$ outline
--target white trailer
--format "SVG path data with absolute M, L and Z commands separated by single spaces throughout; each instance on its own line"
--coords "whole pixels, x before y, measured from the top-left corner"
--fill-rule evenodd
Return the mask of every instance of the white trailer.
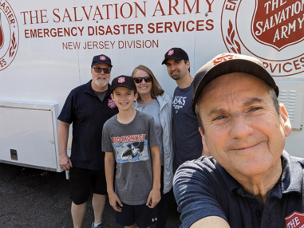
M 93 56 L 103 53 L 111 57 L 113 63 L 112 78 L 121 74 L 130 75 L 134 67 L 142 63 L 151 68 L 167 93 L 172 95 L 176 84 L 167 74 L 166 67 L 161 65 L 165 52 L 172 47 L 181 47 L 189 54 L 192 76 L 206 62 L 219 53 L 232 52 L 252 55 L 260 59 L 276 80 L 280 88 L 280 99 L 286 106 L 290 116 L 293 130 L 286 143 L 286 150 L 292 155 L 303 157 L 304 139 L 303 125 L 304 107 L 304 41 L 304 0 L 272 0 L 268 1 L 220 0 L 135 0 L 131 1 L 115 0 L 55 0 L 49 1 L 29 0 L 25 1 L 15 0 L 0 0 L 0 162 L 55 171 L 62 171 L 58 165 L 57 117 L 70 90 L 90 80 L 90 65 Z

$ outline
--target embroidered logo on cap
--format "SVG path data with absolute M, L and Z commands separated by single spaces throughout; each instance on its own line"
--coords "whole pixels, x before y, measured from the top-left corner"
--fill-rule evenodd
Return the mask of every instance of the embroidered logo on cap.
M 106 60 L 105 56 L 101 56 L 100 59 L 100 60 L 105 61 Z
M 304 213 L 301 213 L 294 211 L 292 214 L 286 217 L 285 218 L 285 228 L 300 228 L 304 227 Z
M 214 65 L 216 65 L 225 61 L 233 59 L 233 55 L 224 55 L 226 56 L 222 56 L 217 58 L 213 60 Z
M 118 78 L 118 83 L 124 83 L 125 81 L 125 77 L 122 77 Z
M 108 107 L 112 109 L 116 107 L 116 106 L 115 102 L 111 99 L 108 99 Z
M 170 56 L 174 54 L 174 50 L 170 50 L 168 53 L 169 57 Z

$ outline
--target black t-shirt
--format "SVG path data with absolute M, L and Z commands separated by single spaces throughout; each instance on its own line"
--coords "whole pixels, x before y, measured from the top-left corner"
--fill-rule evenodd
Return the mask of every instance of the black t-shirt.
M 76 88 L 71 91 L 66 100 L 58 119 L 61 121 L 68 123 L 73 123 L 73 136 L 71 156 L 71 160 L 73 165 L 80 168 L 95 170 L 104 169 L 104 154 L 101 150 L 102 133 L 102 129 L 105 122 L 114 115 L 118 113 L 118 110 L 114 102 L 110 96 L 110 84 L 102 103 L 100 100 L 92 89 L 91 86 L 91 80 L 89 82 Z

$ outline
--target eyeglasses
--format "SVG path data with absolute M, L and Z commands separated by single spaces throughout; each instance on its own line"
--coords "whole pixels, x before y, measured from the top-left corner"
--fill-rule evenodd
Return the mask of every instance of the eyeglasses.
M 102 71 L 106 74 L 109 74 L 111 72 L 111 68 L 104 68 L 97 67 L 93 68 L 96 73 L 101 73 Z
M 143 77 L 135 77 L 133 78 L 135 83 L 139 84 L 140 83 L 144 80 L 147 84 L 148 83 L 152 82 L 152 77 L 150 76 L 147 76 Z

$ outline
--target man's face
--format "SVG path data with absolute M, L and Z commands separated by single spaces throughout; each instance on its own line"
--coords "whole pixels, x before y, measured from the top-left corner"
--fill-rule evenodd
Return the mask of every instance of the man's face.
M 210 82 L 204 89 L 199 102 L 199 110 L 204 128 L 204 134 L 200 131 L 202 135 L 205 150 L 211 154 L 234 178 L 238 179 L 270 174 L 281 168 L 281 162 L 280 157 L 284 148 L 285 138 L 289 135 L 291 131 L 287 113 L 283 105 L 281 107 L 281 114 L 279 115 L 275 109 L 272 99 L 268 91 L 267 85 L 261 80 L 251 75 L 242 73 L 231 73 L 219 77 Z
M 167 70 L 170 77 L 175 80 L 178 80 L 188 74 L 188 70 L 190 66 L 190 62 L 188 60 L 186 64 L 184 60 L 180 60 L 168 59 L 166 61 Z
M 102 92 L 108 89 L 108 85 L 110 78 L 110 72 L 103 72 L 108 70 L 104 70 L 105 69 L 111 70 L 111 67 L 107 64 L 102 63 L 100 64 L 95 65 L 91 68 L 92 80 L 92 86 L 93 90 Z M 95 72 L 97 71 L 101 71 L 100 73 Z M 103 70 L 101 70 L 102 68 Z
M 136 101 L 138 94 L 134 91 L 124 87 L 118 87 L 114 89 L 111 95 L 111 97 L 114 101 L 119 110 L 119 112 L 124 111 L 128 111 L 132 109 L 133 107 L 133 103 Z

